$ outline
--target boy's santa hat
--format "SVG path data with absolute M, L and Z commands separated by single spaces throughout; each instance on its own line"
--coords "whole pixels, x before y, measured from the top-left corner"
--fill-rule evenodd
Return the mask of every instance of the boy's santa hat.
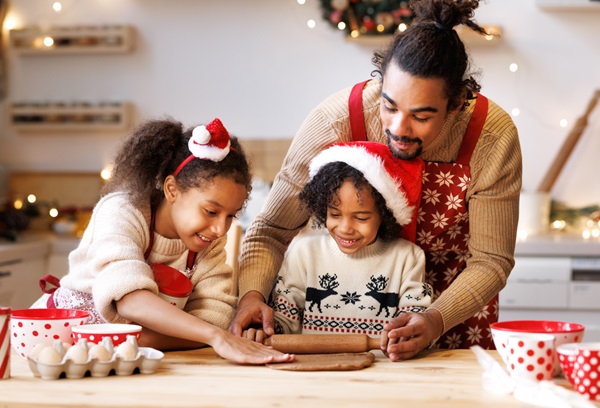
M 421 197 L 422 175 L 424 167 L 422 159 L 418 158 L 410 160 L 404 160 L 394 157 L 387 145 L 375 142 L 350 142 L 335 144 L 322 151 L 311 162 L 309 168 L 309 176 L 311 180 L 325 164 L 336 162 L 343 162 L 360 171 L 366 179 L 384 198 L 387 206 L 393 214 L 399 225 L 406 226 L 412 222 L 416 221 L 415 211 L 419 206 Z
M 191 153 L 177 168 L 174 173 L 175 177 L 191 160 L 195 158 L 209 160 L 216 162 L 223 160 L 229 153 L 231 149 L 230 144 L 230 135 L 219 119 L 216 118 L 206 126 L 201 125 L 194 128 L 191 136 L 188 142 L 188 147 Z

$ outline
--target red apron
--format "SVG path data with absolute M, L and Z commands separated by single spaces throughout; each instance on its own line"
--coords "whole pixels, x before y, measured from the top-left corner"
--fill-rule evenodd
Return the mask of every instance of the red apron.
M 424 250 L 426 257 L 426 280 L 433 288 L 433 302 L 447 288 L 466 267 L 466 261 L 471 255 L 468 249 L 469 223 L 466 198 L 466 193 L 470 180 L 470 159 L 487 116 L 488 100 L 482 95 L 478 95 L 473 113 L 467 128 L 456 162 L 451 163 L 425 162 L 423 178 L 421 203 L 415 228 L 403 228 L 403 237 L 417 243 Z M 473 345 L 478 345 L 485 349 L 494 349 L 489 325 L 498 320 L 498 296 L 496 295 L 483 309 L 467 320 L 444 333 L 432 347 L 449 349 L 460 348 L 468 348 Z M 348 102 L 353 140 L 366 140 L 366 132 L 362 107 L 362 90 L 366 81 L 354 86 Z

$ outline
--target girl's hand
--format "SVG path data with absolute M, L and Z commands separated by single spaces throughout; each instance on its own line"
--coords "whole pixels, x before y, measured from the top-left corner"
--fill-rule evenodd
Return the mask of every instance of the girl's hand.
M 261 364 L 285 362 L 290 362 L 294 360 L 294 355 L 282 353 L 274 349 L 242 337 L 238 337 L 233 335 L 228 332 L 223 330 L 220 335 L 217 335 L 211 345 L 217 354 L 223 358 L 242 364 Z
M 263 344 L 265 339 L 269 337 L 262 329 L 249 328 L 249 329 L 243 331 L 241 336 L 252 341 L 254 341 Z

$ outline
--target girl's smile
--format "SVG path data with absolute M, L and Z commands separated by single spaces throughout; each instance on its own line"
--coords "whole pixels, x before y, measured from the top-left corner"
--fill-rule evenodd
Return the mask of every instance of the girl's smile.
M 190 250 L 197 252 L 208 247 L 216 240 L 224 236 L 229 229 L 234 218 L 242 208 L 247 196 L 246 187 L 229 178 L 217 176 L 208 184 L 202 188 L 198 187 L 183 191 L 179 189 L 174 178 L 166 178 L 165 183 L 165 199 L 157 210 L 156 231 L 164 237 L 181 239 Z

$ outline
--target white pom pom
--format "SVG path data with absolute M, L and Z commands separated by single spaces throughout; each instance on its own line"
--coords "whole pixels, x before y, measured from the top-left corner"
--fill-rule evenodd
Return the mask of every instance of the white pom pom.
M 202 125 L 194 128 L 192 132 L 192 139 L 198 144 L 206 144 L 210 141 L 211 137 L 211 135 L 204 125 Z

